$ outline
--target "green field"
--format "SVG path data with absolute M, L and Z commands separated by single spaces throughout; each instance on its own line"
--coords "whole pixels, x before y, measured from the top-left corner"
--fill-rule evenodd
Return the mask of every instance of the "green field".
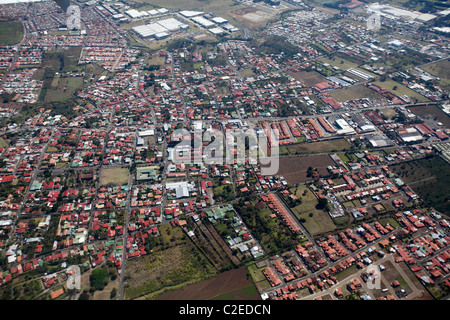
M 441 212 L 448 215 L 450 214 L 450 165 L 439 156 L 435 156 L 435 157 L 422 159 L 408 162 L 392 166 L 392 170 L 409 186 L 421 197 L 425 205 L 432 207 Z
M 0 137 L 0 147 L 5 148 L 9 146 L 9 143 L 2 137 Z
M 127 168 L 110 168 L 106 169 L 103 169 L 100 178 L 100 185 L 104 186 L 109 184 L 120 185 L 126 184 L 128 183 L 129 175 L 129 169 Z
M 77 89 L 81 88 L 83 84 L 83 77 L 74 77 L 66 78 L 54 77 L 51 84 L 51 88 L 47 89 L 47 92 L 45 98 L 45 102 L 59 101 L 63 101 L 72 98 Z
M 0 25 L 0 45 L 13 45 L 19 43 L 23 37 L 24 31 L 22 23 L 18 22 L 1 22 Z
M 383 82 L 381 81 L 376 81 L 372 83 L 377 86 L 378 86 L 387 90 L 393 94 L 399 97 L 405 95 L 418 100 L 420 102 L 430 101 L 429 100 L 429 99 L 414 91 L 397 82 L 393 80 L 387 80 Z M 394 87 L 397 87 L 395 91 Z
M 316 197 L 309 188 L 305 185 L 301 185 L 296 188 L 289 189 L 291 192 L 295 194 L 298 199 L 301 199 L 302 203 L 299 205 L 291 209 L 294 214 L 301 222 L 311 235 L 316 235 L 334 230 L 336 227 L 328 213 L 322 210 L 315 209 L 318 203 L 318 201 Z
M 360 68 L 358 68 L 358 64 L 357 64 L 346 59 L 340 57 L 336 57 L 331 59 L 323 57 L 319 59 L 321 62 L 330 64 L 331 66 L 335 67 L 335 66 L 339 68 L 340 70 L 345 71 L 352 68 L 360 71 L 373 77 L 376 77 L 376 75 L 364 69 Z
M 351 100 L 361 99 L 363 98 L 367 98 L 378 99 L 383 97 L 375 91 L 363 85 L 357 85 L 351 87 L 340 90 L 335 91 L 330 94 L 330 96 L 331 96 L 339 101 L 343 102 Z
M 445 60 L 434 63 L 421 67 L 424 70 L 438 77 L 439 77 L 439 86 L 448 91 L 450 90 L 450 60 Z
M 151 247 L 152 253 L 144 256 L 138 259 L 131 259 L 127 264 L 127 284 L 125 290 L 125 295 L 126 299 L 152 299 L 169 290 L 176 290 L 195 283 L 212 277 L 217 274 L 217 270 L 210 264 L 206 258 L 187 237 L 181 228 L 173 228 L 169 224 L 159 227 L 161 237 L 156 238 Z M 150 246 L 146 249 L 150 250 Z

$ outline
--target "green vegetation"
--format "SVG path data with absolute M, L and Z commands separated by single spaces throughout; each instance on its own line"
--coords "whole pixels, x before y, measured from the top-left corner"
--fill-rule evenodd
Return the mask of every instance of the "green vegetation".
M 443 60 L 438 62 L 426 65 L 422 67 L 421 68 L 426 71 L 429 72 L 439 78 L 438 84 L 444 89 L 448 91 L 449 89 L 450 91 L 450 60 Z
M 396 82 L 393 80 L 387 80 L 385 81 L 376 81 L 372 83 L 376 85 L 389 91 L 393 94 L 399 97 L 401 97 L 405 95 L 412 98 L 418 100 L 416 101 L 422 102 L 429 101 L 429 99 L 414 91 L 401 84 Z M 395 91 L 394 87 L 396 87 Z
M 450 165 L 438 155 L 433 157 L 403 163 L 392 166 L 392 170 L 409 186 L 421 197 L 424 204 L 428 206 L 432 207 L 441 212 L 446 213 L 450 212 Z
M 297 46 L 293 45 L 286 41 L 283 37 L 277 36 L 271 36 L 266 39 L 264 39 L 262 43 L 256 43 L 255 41 L 256 48 L 255 52 L 259 54 L 265 53 L 270 55 L 271 54 L 278 55 L 283 53 L 285 59 L 291 58 L 299 52 L 299 48 Z
M 218 272 L 205 256 L 204 256 L 184 233 L 181 228 L 173 228 L 169 224 L 160 227 L 161 237 L 150 239 L 151 253 L 138 259 L 130 260 L 127 264 L 127 284 L 125 290 L 125 295 L 126 299 L 136 299 L 141 298 L 150 299 L 154 298 L 168 290 L 175 290 L 198 281 L 208 279 L 216 275 Z
M 319 208 L 318 209 L 319 202 L 315 195 L 312 192 L 306 185 L 301 185 L 297 187 L 290 189 L 290 192 L 294 194 L 297 198 L 301 200 L 301 204 L 296 206 L 292 208 L 292 211 L 312 236 L 316 235 L 334 230 L 336 227 L 333 222 L 333 221 L 327 212 Z
M 128 183 L 129 176 L 130 172 L 128 168 L 106 168 L 108 169 L 103 169 L 100 178 L 100 185 L 105 186 L 110 184 L 119 185 L 123 185 Z
M 233 187 L 232 183 L 226 184 L 221 183 L 225 180 L 221 179 L 213 179 L 213 187 L 214 199 L 217 201 L 222 201 L 226 202 L 231 201 L 234 197 Z
M 20 42 L 22 38 L 24 33 L 24 29 L 22 23 L 20 22 L 1 22 L 0 25 L 0 45 L 3 46 L 12 45 L 16 44 Z
M 98 268 L 93 270 L 91 275 L 90 278 L 91 290 L 94 291 L 99 290 L 103 290 L 106 285 L 107 285 L 109 280 L 107 270 L 103 268 Z
M 243 219 L 245 224 L 252 232 L 253 236 L 258 240 L 268 254 L 279 254 L 287 250 L 294 248 L 298 243 L 300 236 L 293 234 L 285 224 L 279 217 L 273 218 L 270 217 L 274 212 L 268 208 L 264 202 L 253 201 L 247 204 L 245 200 L 240 200 L 235 206 L 236 210 Z

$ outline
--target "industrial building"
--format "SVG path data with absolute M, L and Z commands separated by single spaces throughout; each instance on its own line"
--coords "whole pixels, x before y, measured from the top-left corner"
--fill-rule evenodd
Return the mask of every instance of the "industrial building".
M 356 133 L 354 129 L 349 125 L 347 121 L 341 118 L 339 120 L 338 118 L 335 122 L 338 128 L 340 128 L 340 130 L 338 130 L 335 132 L 339 135 L 355 134 Z
M 195 11 L 184 10 L 179 12 L 183 17 L 190 18 L 201 15 L 205 12 Z
M 153 37 L 158 40 L 168 37 L 172 32 L 188 29 L 190 27 L 186 24 L 181 22 L 174 18 L 168 18 L 147 24 L 139 26 L 134 27 L 131 29 L 143 38 Z
M 347 70 L 350 73 L 354 75 L 367 81 L 368 80 L 369 80 L 373 77 L 363 72 L 356 69 L 351 68 Z
M 215 25 L 215 23 L 201 16 L 194 16 L 196 17 L 192 17 L 191 20 L 197 23 L 206 28 L 207 28 L 211 27 Z

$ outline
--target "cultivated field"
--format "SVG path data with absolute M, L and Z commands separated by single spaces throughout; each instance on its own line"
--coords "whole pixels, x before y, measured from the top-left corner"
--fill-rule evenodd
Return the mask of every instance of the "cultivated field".
M 432 119 L 436 119 L 437 122 L 441 122 L 445 127 L 450 128 L 450 117 L 438 107 L 436 106 L 430 105 L 432 106 L 428 106 L 410 107 L 409 109 L 411 112 L 424 119 L 425 121 L 428 118 Z
M 293 71 L 287 71 L 286 73 L 290 75 L 307 86 L 313 86 L 321 82 L 326 81 L 326 80 L 323 76 L 318 73 L 314 71 L 301 71 L 297 72 Z
M 335 162 L 327 155 L 309 155 L 305 156 L 301 156 L 287 157 L 280 158 L 280 174 L 284 176 L 289 184 L 293 184 L 313 179 L 307 176 L 307 171 L 309 167 L 311 167 L 318 170 L 320 176 L 328 175 L 327 167 L 335 165 Z
M 245 267 L 239 268 L 224 272 L 211 279 L 205 280 L 199 282 L 182 288 L 175 291 L 167 292 L 159 296 L 156 300 L 183 300 L 187 299 L 192 300 L 204 300 L 211 299 L 220 300 L 224 299 L 229 300 L 259 300 L 260 296 L 253 283 L 247 276 L 247 271 Z
M 327 175 L 328 173 L 327 166 L 335 165 L 335 162 L 327 155 L 310 155 L 306 156 L 296 156 L 280 157 L 279 162 L 279 174 L 285 177 L 286 181 L 290 184 L 294 184 L 306 181 L 313 178 L 307 176 L 307 171 L 309 167 L 312 167 L 318 169 L 320 175 Z

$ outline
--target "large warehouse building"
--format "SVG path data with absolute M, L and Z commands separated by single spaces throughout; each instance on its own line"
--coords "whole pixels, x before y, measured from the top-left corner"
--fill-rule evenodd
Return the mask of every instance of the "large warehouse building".
M 169 36 L 173 32 L 181 30 L 185 30 L 189 27 L 187 24 L 183 23 L 178 20 L 174 18 L 165 19 L 134 27 L 131 29 L 143 38 L 147 38 L 152 37 L 159 39 Z

